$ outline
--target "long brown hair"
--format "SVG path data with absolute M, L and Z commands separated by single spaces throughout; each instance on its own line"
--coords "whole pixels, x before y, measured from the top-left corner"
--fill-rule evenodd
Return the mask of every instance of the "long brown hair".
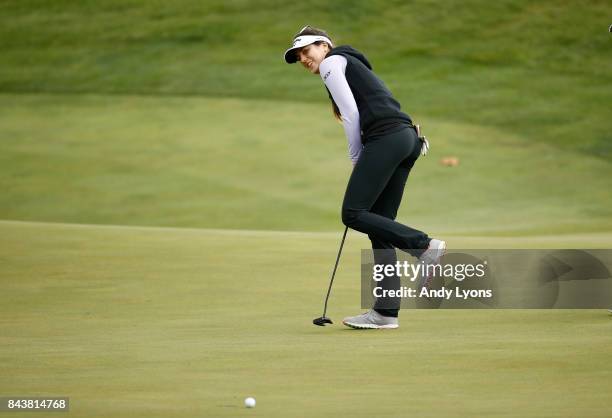
M 298 32 L 294 37 L 294 39 L 300 36 L 309 35 L 324 36 L 333 41 L 329 35 L 324 30 L 307 25 Z M 334 115 L 337 120 L 341 121 L 341 114 L 339 109 L 332 97 L 330 96 L 332 106 L 332 110 Z M 325 42 L 324 41 L 318 41 L 314 44 L 319 45 Z M 333 46 L 329 45 L 330 49 Z

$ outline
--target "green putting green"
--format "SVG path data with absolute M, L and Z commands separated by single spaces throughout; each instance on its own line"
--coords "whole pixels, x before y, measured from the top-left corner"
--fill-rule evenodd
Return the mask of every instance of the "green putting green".
M 319 314 L 340 234 L 94 226 L 12 222 L 0 222 L 3 261 L 0 351 L 4 371 L 0 392 L 6 395 L 69 395 L 72 415 L 81 417 L 232 416 L 331 416 L 540 417 L 604 417 L 609 413 L 612 369 L 609 359 L 612 319 L 604 310 L 481 310 L 401 311 L 399 330 L 357 331 L 339 325 L 343 316 L 359 313 L 359 249 L 368 244 L 361 234 L 349 233 L 328 312 L 336 324 L 324 328 L 312 326 L 311 320 Z M 490 245 L 498 247 L 557 246 L 562 242 L 575 248 L 610 246 L 611 234 L 537 236 L 529 239 L 448 237 L 451 244 L 463 247 Z M 257 398 L 256 409 L 246 411 L 242 402 L 248 395 Z

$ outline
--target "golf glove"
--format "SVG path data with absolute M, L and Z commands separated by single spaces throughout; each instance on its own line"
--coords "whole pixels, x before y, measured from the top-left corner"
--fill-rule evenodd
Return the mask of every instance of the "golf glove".
M 421 155 L 424 156 L 428 153 L 429 149 L 430 148 L 429 143 L 425 136 L 422 136 L 420 132 L 420 127 L 419 125 L 415 125 L 415 129 L 419 140 L 421 140 L 422 144 L 421 151 Z

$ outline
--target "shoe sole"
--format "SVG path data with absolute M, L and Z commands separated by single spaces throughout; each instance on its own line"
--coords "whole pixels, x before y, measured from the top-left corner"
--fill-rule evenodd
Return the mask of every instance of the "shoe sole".
M 395 329 L 399 327 L 399 324 L 376 325 L 374 324 L 355 324 L 343 321 L 342 320 L 343 325 L 347 326 L 354 329 Z
M 446 241 L 442 241 L 442 246 L 436 250 L 438 250 L 442 252 L 438 258 L 437 257 L 436 264 L 438 264 L 441 258 L 446 254 L 447 246 Z
M 442 241 L 441 240 L 442 244 L 440 248 L 436 248 L 436 250 L 441 252 L 439 257 L 437 258 L 433 264 L 439 264 L 440 260 L 446 253 L 447 245 L 446 246 L 446 241 Z M 428 278 L 422 282 L 424 283 L 418 287 L 422 288 L 425 287 L 429 289 L 429 286 L 431 277 L 427 277 Z
M 442 243 L 441 247 L 435 249 L 436 251 L 440 251 L 441 252 L 439 256 L 438 256 L 433 264 L 439 264 L 441 258 L 445 255 L 447 250 L 447 246 L 446 241 L 441 241 Z M 429 249 L 430 248 L 426 249 L 429 250 Z

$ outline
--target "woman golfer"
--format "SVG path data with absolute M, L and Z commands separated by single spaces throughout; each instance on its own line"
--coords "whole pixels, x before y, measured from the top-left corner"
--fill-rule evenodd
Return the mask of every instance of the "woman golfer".
M 294 38 L 292 47 L 285 52 L 284 58 L 287 63 L 300 62 L 311 74 L 319 74 L 329 94 L 335 114 L 342 122 L 348 142 L 349 157 L 354 167 L 346 190 L 342 207 L 342 221 L 347 226 L 368 235 L 373 247 L 375 264 L 396 264 L 395 248 L 402 249 L 421 260 L 423 265 L 437 264 L 447 245 L 444 241 L 429 238 L 427 234 L 395 221 L 407 178 L 422 149 L 425 153 L 427 145 L 419 138 L 410 117 L 400 110 L 400 105 L 383 83 L 372 71 L 372 66 L 363 54 L 349 46 L 334 46 L 326 32 L 306 25 Z M 396 297 L 381 297 L 376 299 L 373 309 L 361 315 L 345 318 L 343 324 L 355 328 L 397 328 L 400 299 Z M 395 275 L 383 279 L 381 283 L 383 290 L 400 289 L 400 279 Z M 424 274 L 420 279 L 420 285 L 426 287 L 431 277 Z

